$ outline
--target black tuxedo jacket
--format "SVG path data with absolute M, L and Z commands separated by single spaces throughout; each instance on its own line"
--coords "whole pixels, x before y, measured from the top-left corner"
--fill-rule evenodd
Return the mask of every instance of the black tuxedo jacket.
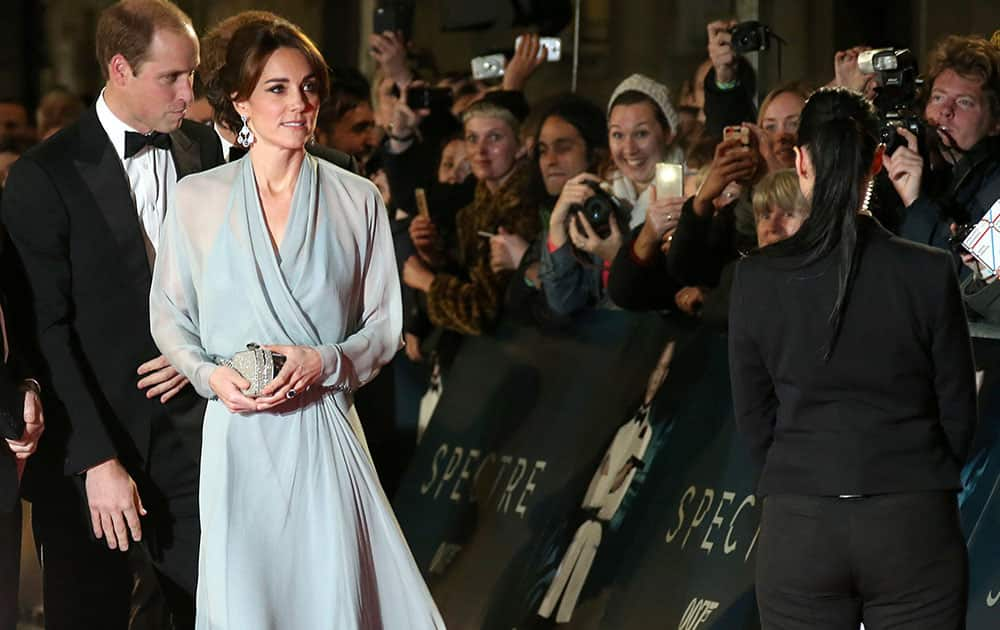
M 39 347 L 47 428 L 30 471 L 40 466 L 52 473 L 76 474 L 116 456 L 132 474 L 147 461 L 152 424 L 199 416 L 204 403 L 189 386 L 166 405 L 148 399 L 137 387 L 139 365 L 161 354 L 151 338 L 149 320 L 150 269 L 140 225 L 125 171 L 92 106 L 77 122 L 24 154 L 11 169 L 3 199 L 2 217 L 19 256 L 29 290 L 33 336 Z M 171 150 L 178 179 L 222 163 L 221 145 L 211 128 L 186 121 L 171 136 Z
M 729 321 L 730 365 L 736 420 L 763 469 L 758 494 L 843 495 L 960 489 L 959 474 L 967 456 L 977 419 L 974 367 L 968 327 L 951 254 L 896 238 L 871 218 L 858 217 L 861 252 L 842 322 L 842 329 L 829 362 L 822 361 L 829 338 L 829 319 L 838 290 L 836 251 L 804 267 L 802 258 L 753 255 L 739 261 L 733 281 Z

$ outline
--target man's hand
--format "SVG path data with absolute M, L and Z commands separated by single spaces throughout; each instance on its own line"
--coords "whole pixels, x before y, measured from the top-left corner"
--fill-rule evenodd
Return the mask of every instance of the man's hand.
M 829 85 L 844 87 L 862 93 L 868 98 L 873 97 L 874 83 L 874 75 L 863 74 L 858 66 L 858 57 L 863 51 L 870 50 L 870 46 L 857 46 L 850 49 L 836 52 L 834 59 L 834 78 Z
M 182 388 L 188 384 L 188 379 L 179 373 L 168 361 L 163 355 L 158 357 L 139 366 L 137 374 L 142 377 L 138 382 L 137 386 L 140 390 L 149 388 L 145 396 L 150 399 L 159 396 L 161 403 L 166 403 L 178 393 Z
M 139 542 L 142 537 L 141 525 L 139 517 L 147 514 L 133 480 L 117 459 L 110 459 L 86 471 L 85 487 L 92 521 L 93 532 L 98 539 L 104 538 L 110 550 L 128 551 L 130 534 L 132 540 Z
M 599 184 L 601 180 L 594 174 L 583 172 L 566 181 L 556 202 L 549 220 L 549 241 L 555 249 L 562 247 L 569 239 L 567 219 L 573 206 L 582 206 L 587 199 L 594 195 L 593 188 L 587 182 Z
M 886 153 L 882 159 L 889 178 L 905 206 L 909 207 L 919 196 L 924 162 L 918 151 L 918 142 L 916 136 L 908 130 L 897 126 L 897 133 L 907 140 L 907 145 L 898 147 L 891 156 Z
M 594 255 L 606 262 L 612 262 L 623 243 L 623 238 L 617 224 L 617 220 L 613 217 L 609 218 L 610 235 L 602 239 L 596 232 L 582 213 L 577 213 L 571 222 L 569 227 L 570 237 L 574 245 L 579 249 Z
M 30 389 L 25 392 L 23 415 L 25 428 L 21 438 L 17 440 L 7 440 L 8 447 L 16 458 L 18 477 L 19 481 L 23 474 L 27 459 L 37 450 L 38 442 L 44 430 L 45 423 L 43 411 L 40 399 L 35 390 Z
M 734 20 L 721 20 L 712 22 L 707 25 L 708 39 L 708 53 L 716 73 L 716 82 L 727 83 L 734 81 L 737 76 L 737 56 L 733 51 L 731 44 L 732 35 L 728 30 L 738 23 Z
M 541 45 L 539 35 L 535 34 L 524 34 L 511 59 L 506 65 L 503 78 L 503 89 L 509 91 L 523 91 L 525 84 L 532 74 L 545 62 L 547 54 Z

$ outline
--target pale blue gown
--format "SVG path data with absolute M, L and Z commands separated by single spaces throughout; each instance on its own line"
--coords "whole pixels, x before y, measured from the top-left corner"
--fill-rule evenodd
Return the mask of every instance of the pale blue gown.
M 271 244 L 256 189 L 251 159 L 243 159 L 180 181 L 159 242 L 150 302 L 152 333 L 160 349 L 208 402 L 203 432 L 200 497 L 202 535 L 197 596 L 198 630 L 320 630 L 441 628 L 445 627 L 381 489 L 349 394 L 373 378 L 400 347 L 401 311 L 398 278 L 386 211 L 374 184 L 325 162 L 306 156 L 297 181 L 285 234 L 277 252 Z M 324 359 L 322 381 L 287 404 L 269 412 L 234 415 L 215 397 L 208 384 L 216 357 L 229 357 L 250 343 L 312 345 Z

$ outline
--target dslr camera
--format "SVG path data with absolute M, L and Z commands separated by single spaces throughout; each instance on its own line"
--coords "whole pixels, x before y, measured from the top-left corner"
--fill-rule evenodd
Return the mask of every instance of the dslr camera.
M 581 214 L 590 224 L 594 230 L 602 239 L 608 237 L 611 232 L 610 221 L 614 220 L 623 221 L 625 211 L 620 201 L 606 191 L 597 182 L 589 181 L 585 183 L 592 189 L 594 194 L 585 200 L 583 204 L 574 204 L 570 209 L 571 216 L 575 213 Z
M 861 72 L 876 75 L 876 95 L 874 101 L 880 120 L 880 140 L 886 147 L 886 153 L 890 155 L 900 146 L 906 145 L 905 139 L 897 133 L 897 128 L 905 128 L 917 136 L 921 155 L 925 155 L 925 132 L 926 126 L 921 116 L 917 102 L 917 92 L 923 81 L 918 75 L 916 59 L 909 49 L 882 48 L 863 52 L 858 58 L 858 65 Z

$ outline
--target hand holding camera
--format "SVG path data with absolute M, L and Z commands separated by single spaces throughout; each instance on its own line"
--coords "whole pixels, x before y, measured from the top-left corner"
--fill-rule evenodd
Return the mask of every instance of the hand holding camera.
M 572 210 L 576 207 L 582 207 L 585 202 L 594 195 L 593 185 L 598 185 L 601 180 L 595 175 L 588 173 L 581 173 L 568 180 L 564 185 L 559 197 L 556 202 L 549 220 L 549 242 L 555 248 L 560 248 L 570 239 L 567 230 L 567 220 Z
M 748 182 L 752 181 L 757 172 L 759 164 L 759 153 L 752 150 L 750 146 L 746 145 L 737 137 L 718 143 L 713 161 L 705 180 L 695 197 L 693 205 L 695 213 L 701 216 L 707 216 L 713 213 L 714 209 L 713 200 L 720 195 L 731 182 Z
M 519 37 L 513 56 L 506 65 L 503 76 L 503 89 L 510 91 L 523 91 L 524 86 L 532 74 L 547 60 L 548 56 L 541 44 L 539 34 L 527 34 Z
M 708 39 L 708 53 L 716 73 L 715 79 L 719 83 L 729 83 L 737 79 L 737 57 L 732 46 L 732 36 L 730 29 L 738 23 L 734 20 L 720 20 L 711 22 L 707 25 Z
M 897 148 L 890 156 L 887 151 L 883 158 L 883 162 L 890 180 L 905 206 L 908 207 L 919 197 L 924 163 L 918 149 L 918 139 L 910 130 L 900 127 L 895 130 L 900 137 L 905 139 L 906 144 Z
M 379 33 L 375 32 L 369 36 L 370 53 L 382 68 L 386 76 L 390 78 L 397 86 L 405 86 L 412 78 L 412 74 L 406 64 L 407 53 L 405 40 L 401 32 L 393 32 Z
M 623 239 L 617 218 L 613 215 L 609 217 L 607 222 L 609 233 L 602 238 L 584 212 L 575 212 L 572 217 L 569 227 L 570 238 L 576 248 L 598 257 L 603 261 L 609 262 L 613 260 L 623 243 Z
M 874 75 L 867 75 L 860 70 L 858 63 L 858 58 L 864 52 L 872 48 L 868 46 L 856 46 L 849 49 L 836 52 L 834 58 L 834 79 L 830 84 L 860 92 L 870 99 L 874 97 Z

